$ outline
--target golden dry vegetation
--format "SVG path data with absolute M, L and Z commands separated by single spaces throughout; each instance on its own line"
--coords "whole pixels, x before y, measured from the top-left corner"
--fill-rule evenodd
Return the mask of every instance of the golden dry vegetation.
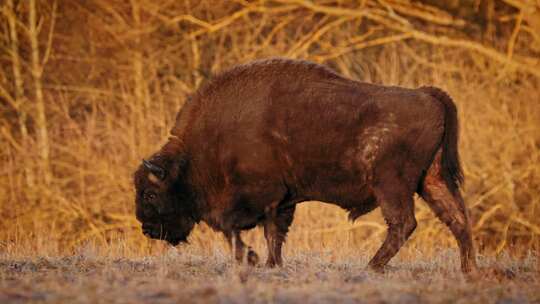
M 110 302 L 199 300 L 217 302 L 331 302 L 339 300 L 371 302 L 455 302 L 540 301 L 538 252 L 540 240 L 540 2 L 533 0 L 418 1 L 406 0 L 269 0 L 265 1 L 221 0 L 96 0 L 84 1 L 50 0 L 4 0 L 0 2 L 0 226 L 0 301 Z M 448 91 L 458 106 L 461 123 L 460 151 L 467 181 L 463 193 L 472 216 L 474 236 L 484 274 L 471 283 L 459 274 L 455 240 L 421 200 L 416 201 L 418 228 L 392 264 L 394 268 L 382 276 L 364 271 L 364 266 L 384 238 L 385 226 L 377 210 L 353 223 L 347 222 L 344 210 L 312 201 L 299 207 L 286 245 L 284 269 L 240 268 L 231 263 L 222 236 L 200 224 L 190 238 L 190 244 L 173 249 L 144 237 L 134 216 L 132 173 L 140 161 L 162 145 L 185 98 L 214 74 L 236 64 L 273 56 L 306 59 L 325 64 L 342 74 L 358 80 L 409 87 L 434 84 Z M 261 231 L 247 232 L 245 240 L 264 256 L 265 249 Z

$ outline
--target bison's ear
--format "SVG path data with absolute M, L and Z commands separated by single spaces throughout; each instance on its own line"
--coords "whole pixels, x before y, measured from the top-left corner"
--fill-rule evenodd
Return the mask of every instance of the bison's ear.
M 143 165 L 154 175 L 161 180 L 164 180 L 166 175 L 166 170 L 161 167 L 149 161 L 143 159 Z

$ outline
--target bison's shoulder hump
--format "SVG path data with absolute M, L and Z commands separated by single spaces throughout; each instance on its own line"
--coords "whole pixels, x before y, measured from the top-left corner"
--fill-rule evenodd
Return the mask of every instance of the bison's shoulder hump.
M 271 78 L 281 78 L 289 76 L 299 79 L 310 77 L 325 78 L 329 79 L 344 78 L 328 67 L 313 62 L 302 60 L 297 60 L 282 58 L 269 58 L 252 61 L 235 66 L 215 75 L 203 86 L 198 91 L 199 95 L 204 95 L 220 87 L 229 85 L 232 82 L 237 82 L 265 80 Z

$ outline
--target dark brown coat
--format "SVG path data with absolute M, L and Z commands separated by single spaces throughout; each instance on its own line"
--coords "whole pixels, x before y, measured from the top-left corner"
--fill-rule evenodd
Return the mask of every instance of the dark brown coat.
M 430 87 L 415 89 L 381 86 L 347 79 L 322 66 L 310 62 L 271 58 L 238 66 L 214 78 L 189 99 L 178 115 L 168 143 L 140 167 L 134 176 L 137 195 L 137 217 L 143 224 L 143 232 L 153 238 L 164 239 L 174 244 L 185 240 L 195 223 L 204 221 L 234 242 L 237 259 L 247 256 L 249 262 L 256 262 L 258 256 L 250 249 L 246 250 L 239 232 L 263 224 L 268 244 L 268 265 L 281 264 L 281 247 L 292 220 L 296 204 L 308 200 L 331 202 L 349 211 L 352 220 L 380 206 L 389 228 L 385 242 L 369 264 L 379 270 L 392 258 L 416 227 L 413 202 L 413 193 L 419 193 L 454 233 L 461 249 L 462 268 L 466 272 L 475 266 L 474 255 L 467 213 L 459 192 L 459 185 L 462 179 L 457 147 L 458 123 L 455 105 L 444 91 Z

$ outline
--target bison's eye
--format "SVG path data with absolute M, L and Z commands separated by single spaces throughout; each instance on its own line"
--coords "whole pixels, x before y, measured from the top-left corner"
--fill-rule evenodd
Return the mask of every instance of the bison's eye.
M 156 198 L 156 194 L 153 192 L 148 191 L 150 192 L 145 192 L 143 196 L 145 201 L 151 202 Z

